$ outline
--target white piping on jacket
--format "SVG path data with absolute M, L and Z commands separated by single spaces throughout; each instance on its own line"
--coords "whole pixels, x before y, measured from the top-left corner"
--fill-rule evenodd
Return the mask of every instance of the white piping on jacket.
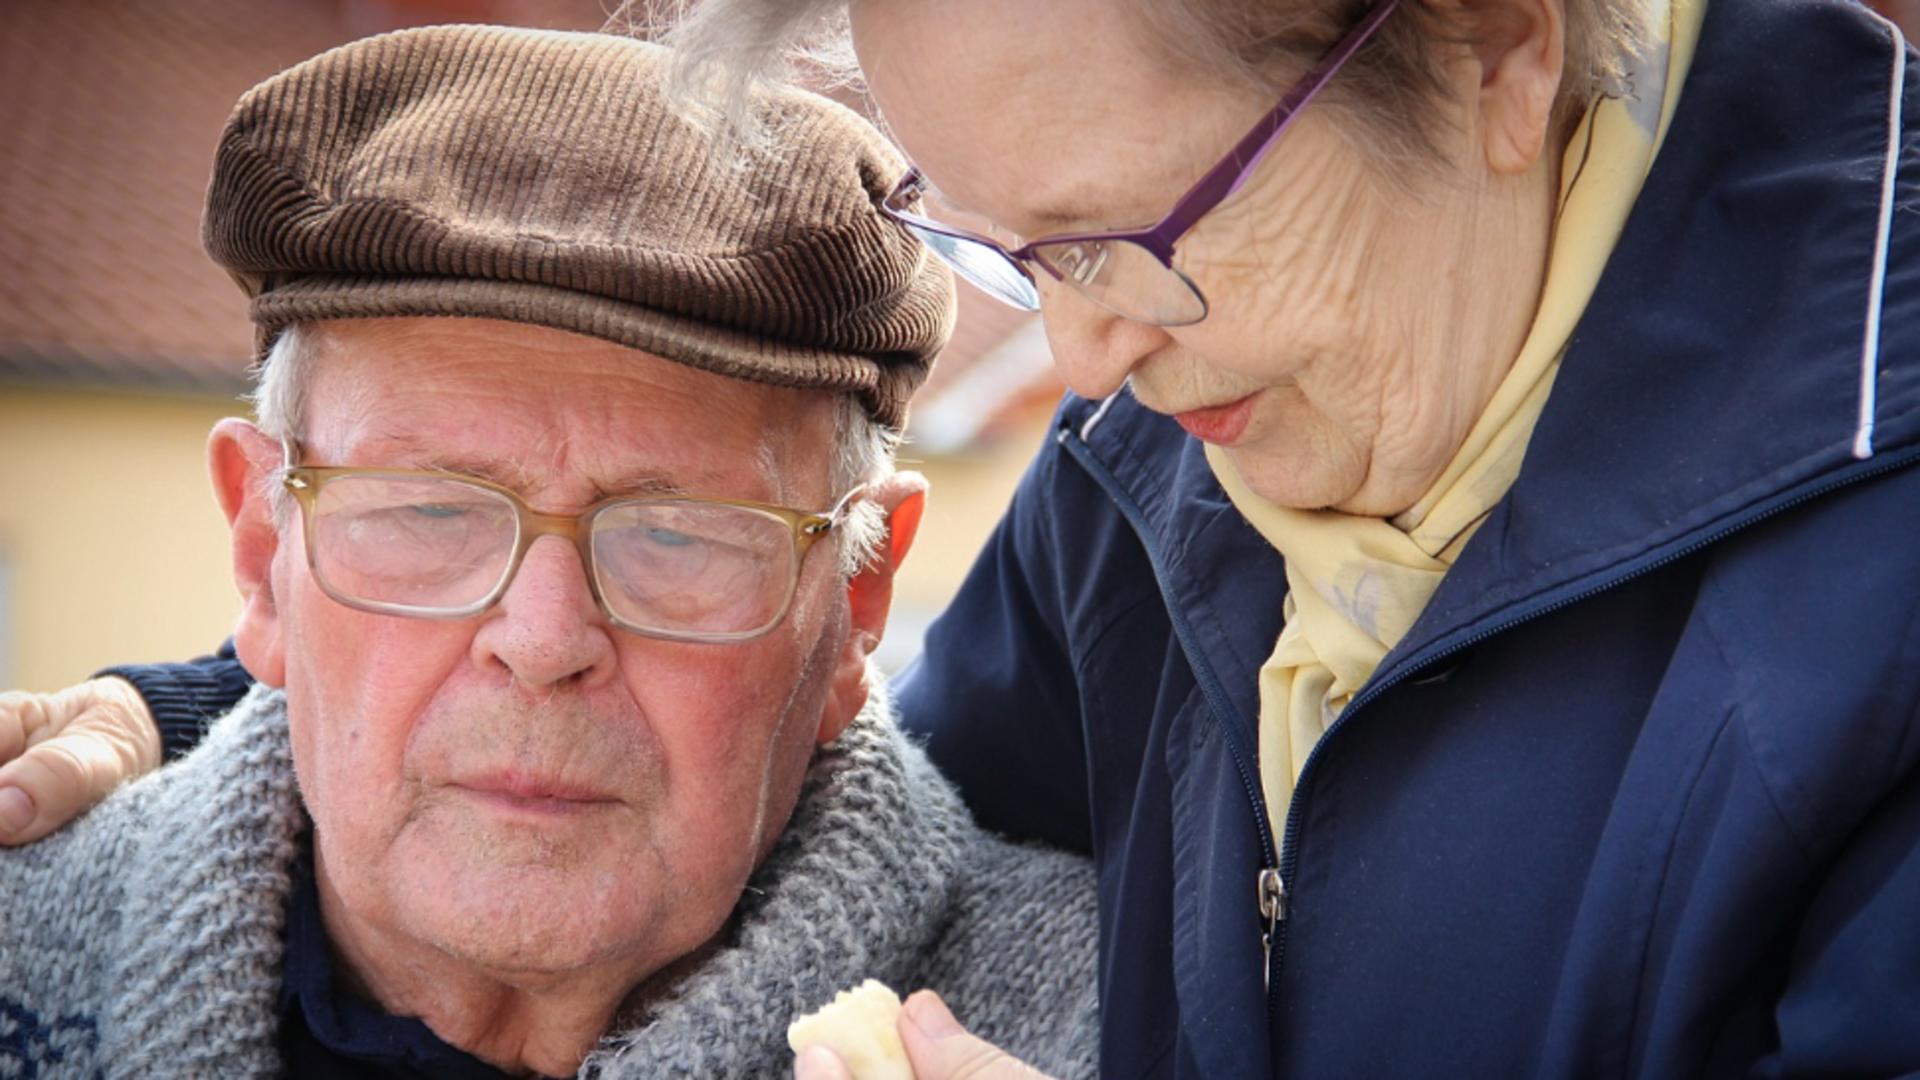
M 1881 187 L 1880 219 L 1869 291 L 1866 328 L 1861 362 L 1859 416 L 1853 448 L 1854 458 L 1864 459 L 1872 457 L 1881 323 L 1899 160 L 1906 62 L 1906 41 L 1898 26 L 1868 11 L 1888 28 L 1894 46 L 1890 82 L 1887 147 Z
M 1102 401 L 1096 410 L 1084 423 L 1079 434 L 1081 441 L 1087 441 L 1094 429 L 1104 418 L 1117 399 L 1123 394 L 1128 392 L 1127 386 L 1110 395 Z

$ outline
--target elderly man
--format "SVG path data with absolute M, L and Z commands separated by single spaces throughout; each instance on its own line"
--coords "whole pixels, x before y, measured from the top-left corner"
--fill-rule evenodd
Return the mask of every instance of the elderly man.
M 1059 1072 L 1090 1072 L 1093 1040 L 1091 875 L 1076 859 L 1009 846 L 977 832 L 952 793 L 894 730 L 867 674 L 924 485 L 889 468 L 892 432 L 951 324 L 949 280 L 875 208 L 902 170 L 874 131 L 832 102 L 787 92 L 763 96 L 779 167 L 739 169 L 661 104 L 661 51 L 620 38 L 440 27 L 367 40 L 321 56 L 250 91 L 222 137 L 205 222 L 209 250 L 248 292 L 264 350 L 254 422 L 222 421 L 209 456 L 244 605 L 234 641 L 258 688 L 181 764 L 122 791 L 66 833 L 0 856 L 0 1072 L 9 1075 L 756 1075 L 787 1070 L 786 1022 L 861 978 L 940 989 L 972 1028 Z M 917 1054 L 952 1028 L 944 1008 L 921 1001 L 901 1025 Z

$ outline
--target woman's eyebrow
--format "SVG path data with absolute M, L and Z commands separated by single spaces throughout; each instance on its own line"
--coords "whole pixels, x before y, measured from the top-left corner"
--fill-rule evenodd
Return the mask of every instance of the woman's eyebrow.
M 1024 214 L 1038 227 L 1054 231 L 1066 230 L 1089 231 L 1152 225 L 1167 209 L 1143 211 L 1146 220 L 1135 220 L 1136 215 L 1124 213 L 1126 200 L 1114 198 L 1115 193 L 1102 191 L 1088 184 L 1077 184 L 1037 199 Z

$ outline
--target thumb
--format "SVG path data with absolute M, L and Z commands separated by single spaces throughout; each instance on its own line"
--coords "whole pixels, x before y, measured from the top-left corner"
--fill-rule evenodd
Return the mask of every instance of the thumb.
M 854 1080 L 853 1075 L 838 1055 L 824 1045 L 814 1045 L 799 1053 L 794 1060 L 793 1080 Z
M 1046 1080 L 1044 1074 L 1012 1057 L 1001 1049 L 966 1031 L 937 994 L 923 989 L 908 998 L 897 1026 L 917 1080 Z

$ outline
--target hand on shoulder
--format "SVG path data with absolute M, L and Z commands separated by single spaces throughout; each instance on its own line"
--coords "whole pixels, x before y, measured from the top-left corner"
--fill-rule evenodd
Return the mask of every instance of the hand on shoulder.
M 43 838 L 107 796 L 118 784 L 150 772 L 162 762 L 161 737 L 144 700 L 130 683 L 115 677 L 95 678 L 53 693 L 0 691 L 0 845 L 20 845 Z

